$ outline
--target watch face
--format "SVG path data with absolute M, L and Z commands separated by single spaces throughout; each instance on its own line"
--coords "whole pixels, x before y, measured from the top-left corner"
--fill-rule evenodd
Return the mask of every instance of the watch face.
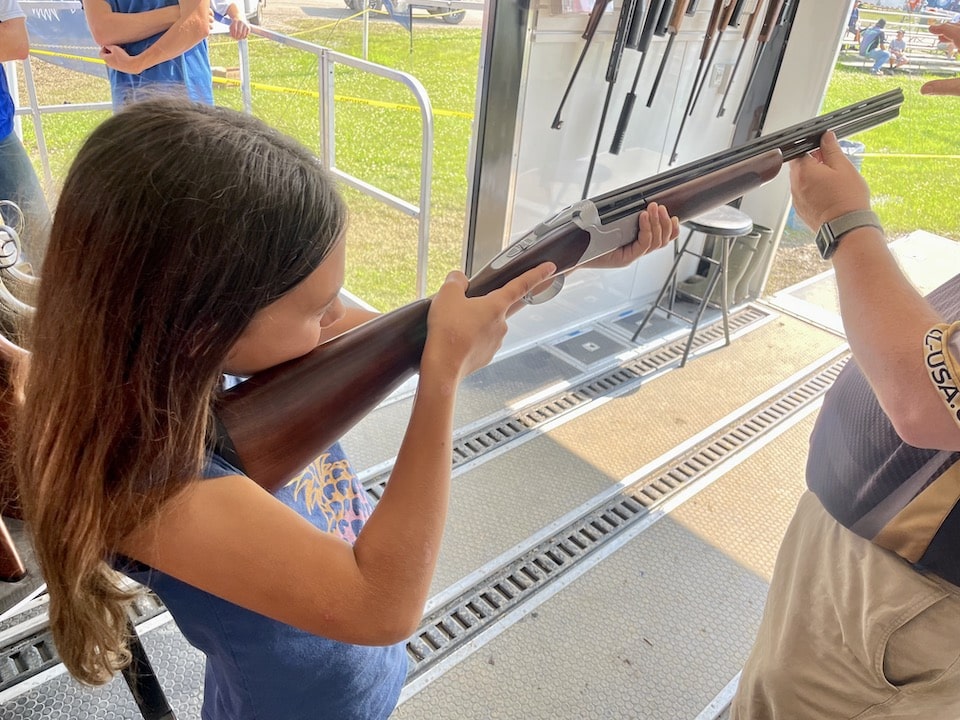
M 830 229 L 829 225 L 825 223 L 820 228 L 816 236 L 816 243 L 822 258 L 826 260 L 830 258 L 835 250 L 837 244 L 833 234 Z

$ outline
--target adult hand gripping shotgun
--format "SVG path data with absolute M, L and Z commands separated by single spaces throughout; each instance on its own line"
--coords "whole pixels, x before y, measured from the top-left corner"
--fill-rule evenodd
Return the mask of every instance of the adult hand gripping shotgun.
M 429 297 L 380 316 L 320 346 L 308 354 L 258 374 L 221 395 L 214 410 L 218 426 L 217 451 L 269 491 L 281 487 L 329 447 L 400 384 L 417 371 L 426 336 Z M 638 214 L 652 201 L 663 205 L 682 221 L 732 201 L 776 177 L 784 162 L 818 148 L 821 136 L 832 129 L 841 138 L 896 118 L 904 97 L 899 88 L 615 190 L 571 205 L 526 233 L 494 258 L 470 279 L 467 296 L 481 296 L 547 260 L 558 268 L 551 288 L 530 301 L 545 300 L 559 292 L 565 273 L 635 240 Z

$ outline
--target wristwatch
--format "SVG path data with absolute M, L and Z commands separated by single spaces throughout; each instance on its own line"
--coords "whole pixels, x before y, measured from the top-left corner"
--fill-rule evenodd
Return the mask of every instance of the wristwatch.
M 816 237 L 817 246 L 823 259 L 829 259 L 835 252 L 843 235 L 859 227 L 872 226 L 882 230 L 882 226 L 878 217 L 874 212 L 867 210 L 849 212 L 821 225 Z

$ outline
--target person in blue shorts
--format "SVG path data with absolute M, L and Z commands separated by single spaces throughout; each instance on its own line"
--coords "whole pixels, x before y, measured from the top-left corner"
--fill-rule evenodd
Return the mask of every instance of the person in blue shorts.
M 212 20 L 212 10 L 207 0 L 84 0 L 84 13 L 94 39 L 101 47 L 99 56 L 107 63 L 114 109 L 118 109 L 126 103 L 163 93 L 186 96 L 195 101 L 213 104 L 213 84 L 207 42 Z
M 23 255 L 33 266 L 35 272 L 39 270 L 45 251 L 50 222 L 50 211 L 37 175 L 20 139 L 14 131 L 15 103 L 7 83 L 6 75 L 0 66 L 0 200 L 14 201 L 24 216 L 21 237 Z M 29 40 L 25 22 L 25 15 L 16 0 L 0 0 L 0 62 L 25 59 L 29 51 Z M 9 208 L 0 208 L 0 214 L 5 224 L 12 225 L 20 220 L 16 212 Z

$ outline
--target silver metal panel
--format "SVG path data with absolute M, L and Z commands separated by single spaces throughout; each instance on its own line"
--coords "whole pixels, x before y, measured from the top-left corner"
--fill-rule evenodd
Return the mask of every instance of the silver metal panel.
M 515 179 L 514 159 L 519 138 L 520 109 L 530 33 L 535 13 L 530 6 L 531 0 L 488 0 L 484 20 L 471 159 L 464 266 L 466 274 L 471 275 L 497 254 L 505 244 L 513 210 Z

